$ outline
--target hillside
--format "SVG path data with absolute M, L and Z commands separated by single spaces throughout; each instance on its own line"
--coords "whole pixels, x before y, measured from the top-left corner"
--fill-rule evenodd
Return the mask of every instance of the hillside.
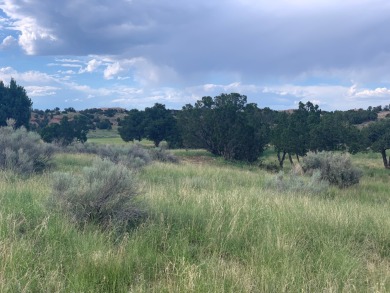
M 41 128 L 54 123 L 59 123 L 64 117 L 68 117 L 70 121 L 77 115 L 82 115 L 86 117 L 88 124 L 92 130 L 99 129 L 116 129 L 120 120 L 127 115 L 128 111 L 122 108 L 95 108 L 77 111 L 72 108 L 66 108 L 62 111 L 58 108 L 51 110 L 47 109 L 46 111 L 34 109 L 31 114 L 30 124 L 31 124 L 33 128 Z

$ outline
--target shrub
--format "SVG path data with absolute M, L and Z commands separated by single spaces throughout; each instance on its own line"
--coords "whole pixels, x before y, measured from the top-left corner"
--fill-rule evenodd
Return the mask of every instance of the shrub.
M 73 153 L 84 153 L 95 154 L 102 158 L 107 159 L 115 163 L 120 163 L 134 169 L 140 168 L 150 163 L 152 159 L 148 151 L 148 150 L 137 144 L 133 144 L 124 146 L 106 145 L 100 145 L 88 143 L 83 144 L 79 142 L 75 142 L 70 145 L 63 148 L 63 151 Z
M 28 175 L 33 173 L 42 171 L 49 166 L 54 151 L 53 147 L 43 142 L 38 134 L 34 132 L 29 132 L 23 127 L 16 129 L 10 126 L 0 128 L 0 168 L 11 170 L 19 174 Z
M 81 176 L 74 176 L 68 173 L 54 173 L 53 178 L 52 195 L 50 203 L 66 213 L 72 220 L 79 224 L 90 223 L 95 223 L 105 228 L 109 227 L 124 228 L 136 223 L 145 214 L 137 206 L 135 202 L 136 195 L 138 194 L 138 187 L 136 179 L 133 173 L 123 165 L 114 163 L 108 160 L 96 159 L 91 167 L 85 167 L 82 172 Z
M 137 144 L 132 144 L 125 146 L 112 146 L 108 145 L 102 146 L 97 147 L 96 154 L 102 158 L 106 158 L 115 163 L 120 163 L 134 169 L 140 168 L 150 163 L 152 159 L 151 158 L 147 150 Z
M 163 162 L 178 163 L 179 161 L 177 157 L 170 152 L 163 148 L 159 147 L 152 149 L 149 150 L 151 156 L 153 160 Z
M 161 141 L 158 146 L 158 148 L 165 150 L 167 150 L 169 148 L 169 144 L 165 141 Z
M 353 185 L 358 184 L 362 174 L 361 170 L 354 167 L 351 162 L 350 157 L 346 154 L 342 154 L 327 152 L 321 152 L 316 154 L 314 153 L 310 153 L 304 158 L 302 167 L 305 172 L 310 174 L 315 170 L 319 170 L 321 175 L 321 179 L 328 181 L 330 184 L 335 185 L 341 188 L 345 188 Z
M 132 144 L 123 146 L 109 145 L 100 145 L 87 143 L 83 144 L 78 142 L 75 142 L 63 149 L 67 152 L 72 152 L 96 154 L 102 158 L 106 158 L 115 163 L 120 163 L 134 169 L 140 168 L 148 164 L 153 160 L 157 161 L 177 163 L 179 159 L 170 152 L 166 150 L 161 148 L 147 149 L 138 144 Z
M 277 163 L 273 162 L 266 162 L 262 160 L 259 160 L 258 167 L 264 170 L 272 173 L 276 173 L 280 171 L 280 167 Z
M 328 194 L 329 183 L 323 180 L 319 171 L 314 172 L 309 178 L 302 176 L 293 172 L 286 174 L 281 170 L 280 172 L 272 177 L 272 179 L 266 182 L 266 186 L 269 188 L 277 189 L 278 191 L 285 192 L 289 191 L 298 193 L 309 194 Z

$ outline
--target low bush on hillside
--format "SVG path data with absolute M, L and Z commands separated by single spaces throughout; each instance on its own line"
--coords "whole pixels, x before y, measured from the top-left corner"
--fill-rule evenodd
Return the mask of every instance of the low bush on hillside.
M 99 146 L 95 146 L 96 150 L 95 153 L 102 158 L 108 159 L 115 163 L 120 163 L 134 169 L 140 168 L 150 163 L 152 160 L 148 151 L 141 146 L 137 144 L 133 144 L 128 146 L 119 146 L 109 145 Z
M 131 144 L 123 146 L 117 145 L 101 145 L 86 143 L 84 144 L 76 142 L 63 149 L 67 152 L 78 153 L 86 153 L 95 154 L 101 157 L 109 160 L 115 163 L 120 163 L 134 169 L 140 168 L 148 164 L 152 161 L 157 161 L 177 163 L 178 162 L 178 158 L 168 151 L 162 148 L 147 149 L 138 144 Z
M 53 176 L 52 196 L 50 202 L 50 206 L 59 208 L 59 210 L 64 212 L 76 223 L 82 225 L 85 223 L 93 223 L 105 228 L 109 227 L 121 229 L 126 228 L 137 223 L 144 215 L 135 202 L 135 199 L 138 193 L 138 185 L 134 173 L 121 164 L 116 164 L 106 159 L 96 159 L 91 167 L 86 167 L 82 170 L 82 174 L 77 176 L 67 173 L 55 173 Z
M 12 126 L 0 127 L 0 168 L 3 169 L 11 170 L 19 174 L 29 175 L 35 172 L 39 172 L 50 166 L 51 159 L 54 151 L 53 147 L 43 142 L 38 134 L 34 132 L 29 132 L 23 127 L 15 129 Z
M 304 172 L 310 174 L 317 170 L 321 173 L 321 179 L 329 182 L 330 184 L 335 185 L 341 188 L 345 188 L 353 185 L 358 184 L 362 174 L 361 170 L 354 167 L 351 162 L 350 157 L 346 154 L 335 153 L 327 152 L 322 152 L 318 153 L 310 153 L 304 158 L 302 166 Z
M 157 148 L 150 149 L 149 152 L 151 156 L 152 160 L 156 161 L 174 163 L 178 163 L 179 161 L 179 159 L 174 155 L 172 153 L 161 147 L 157 147 Z
M 286 174 L 282 170 L 279 173 L 273 176 L 270 180 L 266 181 L 266 186 L 269 188 L 275 189 L 281 192 L 292 192 L 306 194 L 315 194 L 328 195 L 329 183 L 323 180 L 319 171 L 313 172 L 313 174 L 309 177 L 302 176 L 296 173 L 292 172 Z

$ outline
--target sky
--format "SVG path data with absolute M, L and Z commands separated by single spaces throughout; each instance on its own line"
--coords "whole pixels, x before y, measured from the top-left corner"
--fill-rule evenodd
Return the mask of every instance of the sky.
M 132 0 L 70 0 L 64 1 L 42 0 L 0 0 L 0 79 L 7 85 L 12 78 L 25 88 L 36 109 L 47 109 L 72 107 L 78 110 L 90 108 L 115 107 L 144 109 L 160 102 L 170 109 L 180 109 L 187 103 L 193 104 L 202 97 L 234 92 L 246 95 L 249 103 L 255 103 L 261 108 L 267 107 L 278 110 L 297 108 L 300 101 L 318 104 L 322 110 L 343 110 L 390 104 L 390 2 L 386 0 Z

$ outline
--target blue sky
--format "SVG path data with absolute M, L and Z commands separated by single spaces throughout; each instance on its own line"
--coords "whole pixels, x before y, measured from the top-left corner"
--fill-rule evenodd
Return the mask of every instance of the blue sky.
M 72 107 L 79 109 L 102 107 L 146 108 L 157 102 L 176 109 L 207 95 L 212 97 L 222 93 L 236 92 L 247 95 L 248 102 L 257 103 L 260 108 L 285 109 L 296 108 L 299 101 L 311 101 L 325 110 L 342 110 L 390 104 L 390 2 L 382 0 L 272 0 L 115 0 L 71 0 L 63 1 L 41 0 L 0 0 L 0 79 L 7 84 L 12 77 L 26 89 L 35 109 Z

